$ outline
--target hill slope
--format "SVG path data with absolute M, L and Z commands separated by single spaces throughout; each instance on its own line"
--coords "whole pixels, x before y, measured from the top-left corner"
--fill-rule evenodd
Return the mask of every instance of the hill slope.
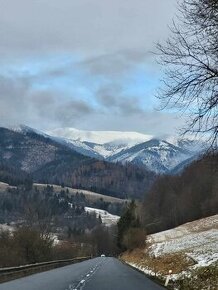
M 4 128 L 0 128 L 0 162 L 4 163 L 12 167 L 20 169 L 26 172 L 31 173 L 38 170 L 46 164 L 51 162 L 70 159 L 75 165 L 82 162 L 86 162 L 89 158 L 76 152 L 69 149 L 68 147 L 58 143 L 46 136 L 44 136 L 33 131 L 18 132 Z
M 147 242 L 145 248 L 141 249 L 137 249 L 130 253 L 124 253 L 123 258 L 126 262 L 146 273 L 150 275 L 155 275 L 164 280 L 169 270 L 173 270 L 171 277 L 171 287 L 179 289 L 216 289 L 215 286 L 217 282 L 217 276 L 213 275 L 210 273 L 218 263 L 218 215 L 213 216 L 187 223 L 173 229 L 150 235 L 147 238 Z M 191 280 L 199 273 L 203 274 L 200 270 L 202 267 L 209 275 L 200 276 L 196 282 Z M 179 284 L 184 283 L 184 279 L 189 279 L 188 284 L 191 288 L 180 288 Z M 196 283 L 197 287 L 193 287 L 192 283 Z

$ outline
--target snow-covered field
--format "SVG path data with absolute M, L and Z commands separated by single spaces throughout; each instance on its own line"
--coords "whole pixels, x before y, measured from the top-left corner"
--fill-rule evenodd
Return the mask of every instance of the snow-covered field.
M 111 214 L 108 212 L 104 210 L 103 210 L 89 207 L 85 207 L 85 211 L 90 213 L 94 213 L 98 216 L 101 216 L 102 222 L 104 225 L 108 226 L 115 225 L 118 221 L 120 217 L 116 215 Z
M 187 223 L 173 229 L 150 235 L 147 237 L 146 246 L 144 249 L 137 249 L 131 252 L 127 252 L 123 254 L 123 258 L 127 263 L 149 275 L 155 275 L 161 279 L 165 279 L 166 276 L 169 270 L 172 270 L 171 279 L 175 281 L 189 276 L 191 272 L 206 266 L 215 265 L 218 263 L 218 215 L 213 216 Z
M 217 215 L 191 222 L 170 230 L 151 235 L 148 238 L 148 242 L 150 245 L 149 251 L 156 257 L 159 257 L 164 255 L 176 253 L 184 253 L 191 258 L 196 262 L 196 266 L 206 266 L 218 260 L 218 215 Z

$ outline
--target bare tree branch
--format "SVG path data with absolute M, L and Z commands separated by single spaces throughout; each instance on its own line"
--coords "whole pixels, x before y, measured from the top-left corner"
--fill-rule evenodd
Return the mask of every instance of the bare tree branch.
M 174 21 L 171 30 L 171 36 L 164 45 L 160 44 L 156 45 L 160 56 L 160 62 L 163 66 L 165 70 L 165 75 L 162 81 L 163 85 L 160 89 L 157 96 L 161 102 L 161 108 L 177 108 L 182 111 L 188 113 L 190 118 L 185 132 L 201 133 L 207 135 L 211 146 L 217 150 L 218 124 L 218 0 L 183 0 L 179 7 L 180 13 L 177 20 L 177 25 Z

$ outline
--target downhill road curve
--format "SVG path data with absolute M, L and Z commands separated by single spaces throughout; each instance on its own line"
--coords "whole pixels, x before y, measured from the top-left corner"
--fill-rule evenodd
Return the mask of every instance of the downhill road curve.
M 41 273 L 36 274 L 12 281 L 0 284 L 0 290 L 82 290 L 144 290 L 161 290 L 165 289 L 147 278 L 142 274 L 123 264 L 115 258 L 99 257 L 90 260 Z

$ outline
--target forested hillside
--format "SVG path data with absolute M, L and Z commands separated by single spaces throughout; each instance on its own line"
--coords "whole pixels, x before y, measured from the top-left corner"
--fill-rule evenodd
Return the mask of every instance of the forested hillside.
M 130 165 L 113 164 L 105 161 L 100 161 L 80 154 L 71 149 L 67 146 L 59 143 L 45 136 L 30 131 L 22 132 L 18 132 L 10 130 L 4 128 L 0 128 L 0 163 L 5 172 L 0 171 L 0 180 L 15 185 L 19 184 L 19 180 L 16 181 L 17 177 L 27 176 L 34 181 L 42 183 L 48 183 L 91 190 L 103 194 L 123 198 L 142 198 L 154 180 L 155 174 L 145 169 Z
M 173 176 L 160 176 L 153 185 L 149 193 L 145 199 L 142 209 L 143 222 L 149 233 L 161 231 L 181 225 L 181 224 L 218 213 L 218 154 L 211 154 L 213 155 L 208 155 L 197 161 L 195 161 L 179 175 Z
M 32 185 L 32 177 L 27 173 L 19 169 L 5 165 L 5 164 L 0 162 L 0 182 L 3 182 L 12 185 L 12 186 L 17 185 L 23 184 L 28 185 Z
M 88 189 L 95 192 L 121 198 L 143 198 L 145 192 L 151 185 L 155 177 L 155 174 L 144 169 L 136 167 L 130 164 L 125 165 L 108 163 L 109 162 L 101 161 L 91 160 L 74 168 L 73 162 L 66 160 L 62 160 L 59 162 L 53 162 L 33 173 L 34 180 L 44 183 L 63 184 L 70 187 Z

